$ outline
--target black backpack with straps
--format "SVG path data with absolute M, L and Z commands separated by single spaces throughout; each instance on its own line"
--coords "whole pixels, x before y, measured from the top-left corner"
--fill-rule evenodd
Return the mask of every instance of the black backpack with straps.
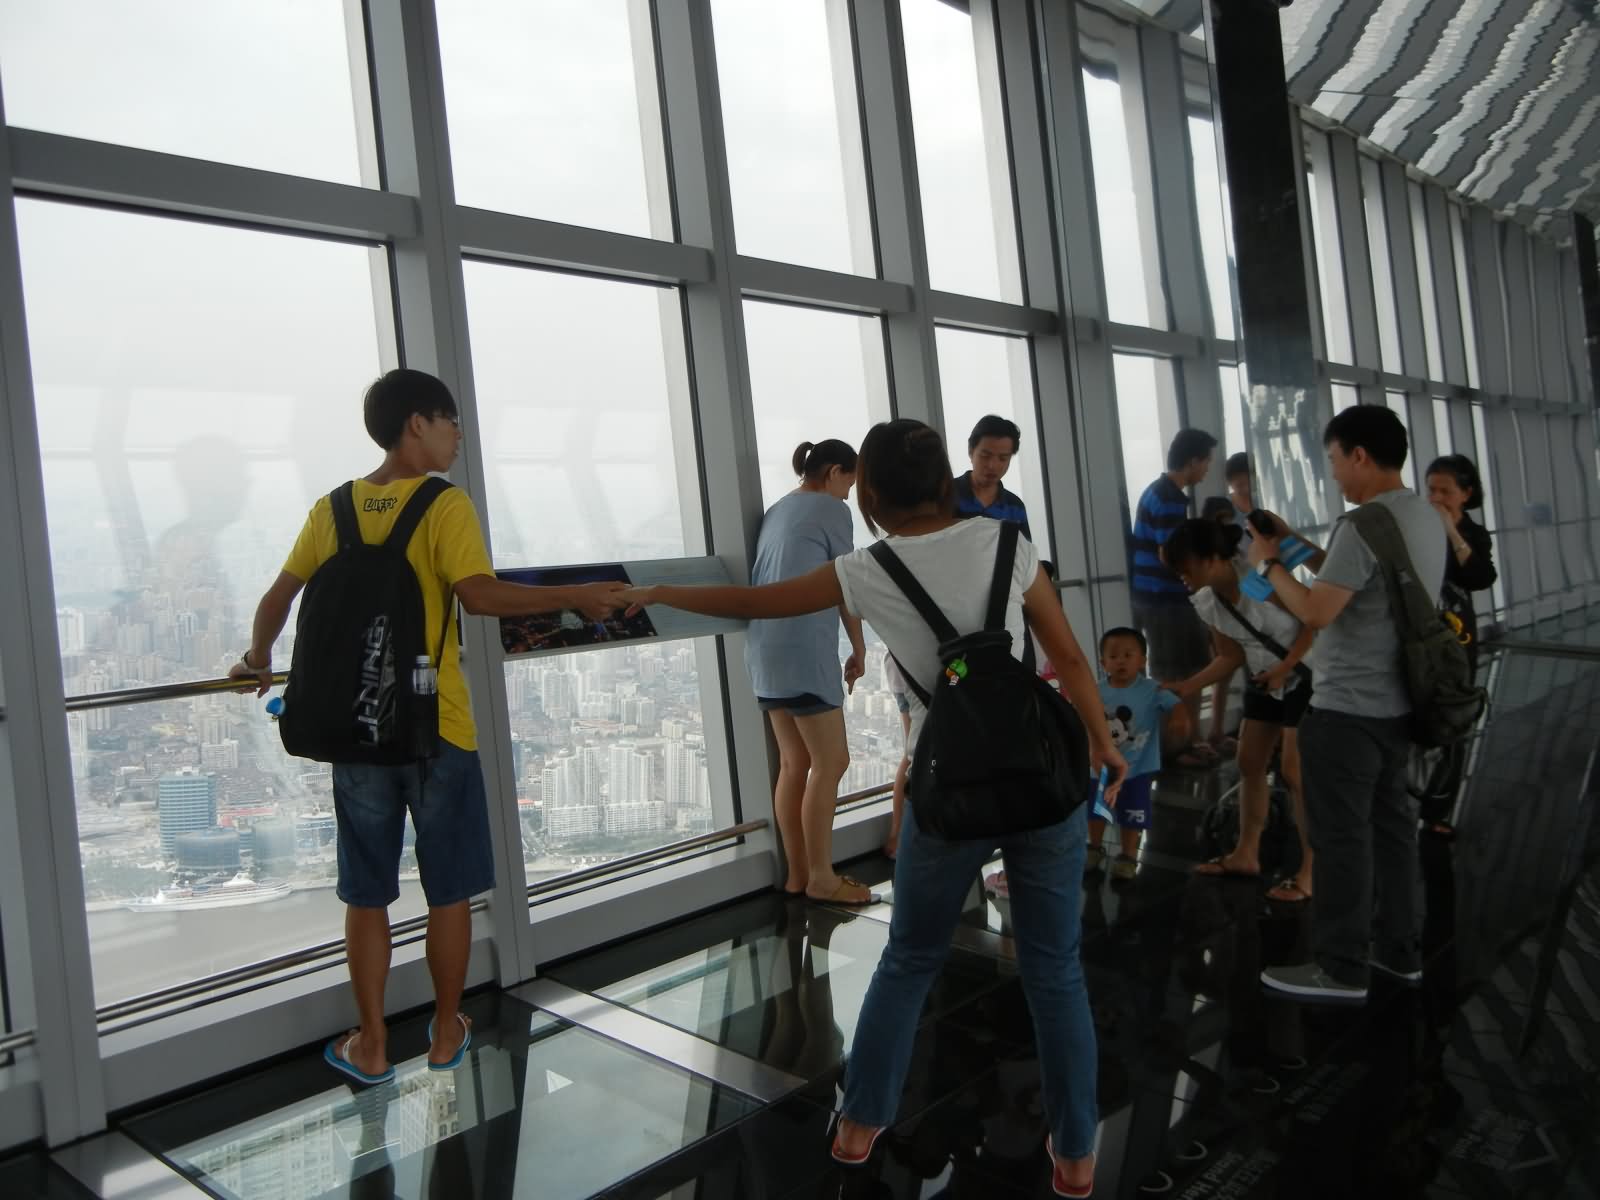
M 906 684 L 928 709 L 914 754 L 907 793 L 922 831 L 950 840 L 995 838 L 1043 828 L 1066 819 L 1087 799 L 1090 788 L 1090 758 L 1086 732 L 1075 710 L 1045 681 L 1011 654 L 1013 638 L 1004 626 L 1019 527 L 1003 522 L 983 630 L 962 635 L 953 626 L 885 540 L 875 543 L 869 551 L 933 630 L 944 672 L 928 689 L 896 660 Z
M 423 658 L 438 670 L 456 605 L 447 595 L 437 656 L 429 645 L 421 584 L 407 557 L 407 547 L 432 502 L 452 485 L 444 479 L 428 476 L 411 495 L 384 542 L 370 545 L 363 540 L 356 514 L 352 481 L 329 493 L 338 550 L 316 569 L 304 590 L 279 729 L 285 749 L 292 755 L 324 762 L 393 765 L 427 761 L 439 753 L 437 691 L 418 694 L 413 691 L 413 667 Z

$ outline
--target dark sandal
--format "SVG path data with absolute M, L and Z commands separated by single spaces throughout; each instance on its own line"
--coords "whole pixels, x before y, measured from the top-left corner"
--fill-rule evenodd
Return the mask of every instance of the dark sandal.
M 849 876 L 841 875 L 839 885 L 826 897 L 818 897 L 807 894 L 807 898 L 813 903 L 862 908 L 881 903 L 881 896 L 872 892 L 865 885 Z M 847 894 L 853 889 L 866 889 L 866 897 L 860 900 Z
M 1268 900 L 1279 903 L 1290 904 L 1299 904 L 1307 902 L 1312 898 L 1310 894 L 1304 891 L 1293 878 L 1285 878 L 1276 883 L 1266 894 Z
M 1253 872 L 1245 871 L 1226 866 L 1224 862 L 1226 855 L 1220 855 L 1194 867 L 1194 873 L 1202 876 L 1216 878 L 1237 878 L 1258 879 L 1260 875 L 1259 869 Z M 1210 871 L 1206 868 L 1215 868 Z

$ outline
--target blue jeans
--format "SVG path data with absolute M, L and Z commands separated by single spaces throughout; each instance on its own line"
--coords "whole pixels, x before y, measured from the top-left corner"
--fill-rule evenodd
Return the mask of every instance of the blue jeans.
M 1004 855 L 1018 965 L 1034 1024 L 1046 1110 L 1057 1155 L 1078 1159 L 1092 1152 L 1098 1117 L 1096 1101 L 1097 1046 L 1080 956 L 1082 885 L 1087 833 L 1087 804 L 1058 825 L 996 841 L 947 841 L 919 831 L 911 804 L 906 806 L 895 869 L 891 933 L 864 1001 L 847 1067 L 843 1114 L 852 1120 L 873 1127 L 892 1125 L 910 1063 L 918 1020 L 930 985 L 946 959 L 966 895 L 996 845 Z

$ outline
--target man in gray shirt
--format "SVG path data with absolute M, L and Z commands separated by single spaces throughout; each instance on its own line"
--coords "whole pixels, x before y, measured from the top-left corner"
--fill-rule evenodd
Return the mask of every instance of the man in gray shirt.
M 1419 883 L 1416 803 L 1406 788 L 1411 703 L 1403 670 L 1401 642 L 1378 561 L 1351 521 L 1340 518 L 1327 551 L 1309 560 L 1317 580 L 1308 588 L 1278 561 L 1280 538 L 1258 530 L 1248 556 L 1292 614 L 1319 632 L 1316 642 L 1317 670 L 1312 707 L 1300 725 L 1299 738 L 1310 839 L 1315 852 L 1311 964 L 1263 970 L 1262 980 L 1269 988 L 1302 999 L 1364 1000 L 1372 968 L 1410 983 L 1420 980 L 1422 908 Z M 1356 406 L 1338 413 L 1323 436 L 1333 476 L 1350 503 L 1385 505 L 1397 521 L 1418 579 L 1437 597 L 1446 568 L 1446 539 L 1438 514 L 1425 499 L 1406 489 L 1400 474 L 1407 455 L 1407 434 L 1399 419 L 1385 406 Z M 1372 901 L 1376 889 L 1380 926 L 1373 941 Z

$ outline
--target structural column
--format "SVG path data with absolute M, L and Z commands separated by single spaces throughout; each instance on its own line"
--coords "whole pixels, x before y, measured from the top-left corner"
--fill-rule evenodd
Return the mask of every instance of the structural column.
M 1597 235 L 1595 225 L 1584 216 L 1574 213 L 1572 218 L 1579 288 L 1581 296 L 1582 323 L 1589 376 L 1589 391 L 1597 409 L 1600 410 L 1600 265 L 1597 260 Z
M 1312 313 L 1304 259 L 1299 196 L 1303 181 L 1303 157 L 1291 115 L 1277 6 L 1269 0 L 1206 0 L 1207 46 L 1212 75 L 1221 163 L 1230 190 L 1239 293 L 1240 333 L 1248 385 L 1245 421 L 1260 502 L 1302 529 L 1326 523 L 1328 495 L 1321 438 L 1323 422 L 1313 345 Z

